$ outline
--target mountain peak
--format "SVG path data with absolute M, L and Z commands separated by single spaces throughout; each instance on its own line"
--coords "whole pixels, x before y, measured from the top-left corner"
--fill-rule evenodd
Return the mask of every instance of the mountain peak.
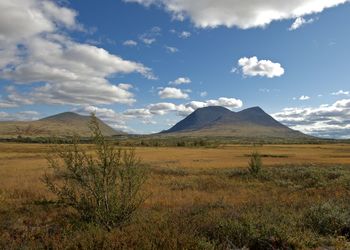
M 56 119 L 58 120 L 73 119 L 85 118 L 88 116 L 83 116 L 79 114 L 72 112 L 64 112 L 62 113 L 57 114 L 41 119 L 42 120 L 56 120 Z
M 220 106 L 209 106 L 207 107 L 199 108 L 192 113 L 196 115 L 213 116 L 217 116 L 231 114 L 232 112 L 232 111 L 224 107 Z
M 91 136 L 90 123 L 91 117 L 86 115 L 82 115 L 72 112 L 64 112 L 58 114 L 47 117 L 40 120 L 24 122 L 14 123 L 16 124 L 11 123 L 10 126 L 3 124 L 3 127 L 8 126 L 5 130 L 0 128 L 0 135 L 4 134 L 7 136 L 15 136 L 22 135 L 20 136 L 41 137 L 49 137 L 53 136 L 64 137 L 75 135 L 78 135 L 82 137 L 87 137 Z M 114 130 L 114 129 L 97 118 L 98 123 L 102 133 L 106 136 L 111 136 L 125 134 L 124 132 Z
M 250 108 L 245 109 L 247 112 L 248 110 L 255 111 L 263 111 L 264 113 L 264 110 L 259 106 L 255 106 Z
M 261 107 L 257 106 L 249 108 L 248 108 L 241 111 L 238 113 L 249 113 L 253 115 L 262 114 L 267 115 L 267 114 Z
M 163 132 L 164 133 L 168 133 L 180 131 L 185 130 L 189 131 L 194 130 L 200 129 L 210 124 L 223 117 L 229 116 L 235 113 L 226 108 L 219 106 L 209 106 L 211 107 L 206 107 L 200 108 L 196 110 L 188 116 L 180 123 L 176 124 L 175 126 L 168 130 Z
M 277 137 L 281 138 L 296 137 L 301 137 L 306 136 L 301 133 L 293 130 L 280 123 L 268 114 L 260 107 L 257 106 L 243 110 L 239 112 L 234 112 L 224 107 L 218 106 L 199 108 L 184 119 L 168 130 L 161 133 L 186 133 L 190 135 L 223 136 L 246 137 Z
M 220 106 L 208 106 L 206 107 L 198 108 L 198 109 L 193 112 L 195 112 L 207 110 L 216 111 L 230 111 L 230 110 L 224 107 Z

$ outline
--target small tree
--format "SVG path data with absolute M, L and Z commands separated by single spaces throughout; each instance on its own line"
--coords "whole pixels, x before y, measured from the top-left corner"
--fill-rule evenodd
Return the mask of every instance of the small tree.
M 92 113 L 90 127 L 93 138 L 95 155 L 86 152 L 79 144 L 79 139 L 75 137 L 72 144 L 68 145 L 54 145 L 52 152 L 48 154 L 47 160 L 52 171 L 51 175 L 46 174 L 43 179 L 44 182 L 51 192 L 53 192 L 64 205 L 74 208 L 78 213 L 83 221 L 90 222 L 103 226 L 109 230 L 114 227 L 118 227 L 130 221 L 135 212 L 145 200 L 145 196 L 141 192 L 141 188 L 146 179 L 145 171 L 140 165 L 140 159 L 136 157 L 135 151 L 131 149 L 126 150 L 116 149 L 112 143 L 108 142 L 101 132 L 97 118 Z
M 249 161 L 249 171 L 252 175 L 257 176 L 261 172 L 263 165 L 261 155 L 257 152 L 259 151 L 254 151 L 251 155 Z

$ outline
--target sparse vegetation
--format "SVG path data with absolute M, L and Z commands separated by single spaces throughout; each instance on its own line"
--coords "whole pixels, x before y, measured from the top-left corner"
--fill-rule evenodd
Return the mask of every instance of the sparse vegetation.
M 134 213 L 144 201 L 144 196 L 140 193 L 142 185 L 145 181 L 145 172 L 140 165 L 140 161 L 136 156 L 134 150 L 124 150 L 118 149 L 106 140 L 102 134 L 96 117 L 92 114 L 91 129 L 94 141 L 96 157 L 85 152 L 79 145 L 78 139 L 74 140 L 72 145 L 54 146 L 52 152 L 48 157 L 49 166 L 54 172 L 50 175 L 45 175 L 43 180 L 47 187 L 58 197 L 60 202 L 65 206 L 69 206 L 75 209 L 80 216 L 81 220 L 94 223 L 103 226 L 109 230 L 130 221 Z
M 343 206 L 338 205 L 335 201 L 331 202 L 326 202 L 321 204 L 317 204 L 309 208 L 305 213 L 304 218 L 304 222 L 306 226 L 310 228 L 314 231 L 322 235 L 342 235 L 350 238 L 350 211 Z
M 263 165 L 261 156 L 258 151 L 254 151 L 251 155 L 249 161 L 249 167 L 248 169 L 250 173 L 251 174 L 255 176 L 259 175 L 261 173 Z
M 0 188 L 4 202 L 0 209 L 0 249 L 55 249 L 231 249 L 350 249 L 348 232 L 350 204 L 350 180 L 349 147 L 345 145 L 291 145 L 277 146 L 265 145 L 255 146 L 261 155 L 288 155 L 288 157 L 263 157 L 264 163 L 262 174 L 253 177 L 246 169 L 247 163 L 251 154 L 251 146 L 235 146 L 215 148 L 157 148 L 145 147 L 137 149 L 137 154 L 141 156 L 149 177 L 142 187 L 143 192 L 153 194 L 139 208 L 138 212 L 133 214 L 132 219 L 121 228 L 115 227 L 108 228 L 100 223 L 77 223 L 77 212 L 58 202 L 38 179 L 48 170 L 46 161 L 41 157 L 49 151 L 48 145 L 12 144 L 0 144 Z M 81 150 L 97 159 L 97 154 L 93 152 L 94 145 L 78 145 Z M 66 148 L 74 145 L 61 145 Z M 62 185 L 56 178 L 55 183 Z

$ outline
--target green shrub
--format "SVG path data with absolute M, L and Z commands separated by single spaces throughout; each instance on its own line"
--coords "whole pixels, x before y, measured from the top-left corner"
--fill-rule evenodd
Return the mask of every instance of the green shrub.
M 210 242 L 215 242 L 218 249 L 291 249 L 299 249 L 303 243 L 296 242 L 294 239 L 299 234 L 298 229 L 294 227 L 294 217 L 289 217 L 283 213 L 278 214 L 274 213 L 279 209 L 263 207 L 259 208 L 249 206 L 242 210 L 236 210 L 233 212 L 226 214 L 221 214 L 215 218 L 208 214 L 206 216 L 211 222 L 208 221 L 206 226 L 201 228 L 200 231 Z
M 248 249 L 293 249 L 289 242 L 279 235 L 279 228 L 274 228 L 273 226 L 263 225 L 258 225 L 246 219 L 239 221 L 229 221 L 223 222 L 219 225 L 218 230 L 221 234 L 222 240 L 226 246 L 235 248 L 233 249 L 248 247 Z
M 53 151 L 47 157 L 49 165 L 54 172 L 50 175 L 46 174 L 43 179 L 44 182 L 51 192 L 56 195 L 61 203 L 68 207 L 74 208 L 78 213 L 83 221 L 92 223 L 103 226 L 109 230 L 115 227 L 119 227 L 130 220 L 135 212 L 146 198 L 140 191 L 143 184 L 146 178 L 145 172 L 140 166 L 140 160 L 135 156 L 135 151 L 131 149 L 127 150 L 116 149 L 114 145 L 108 142 L 102 134 L 96 117 L 92 114 L 91 127 L 94 143 L 95 155 L 89 154 L 80 146 L 77 138 L 69 145 L 57 145 L 53 147 Z
M 261 172 L 263 165 L 261 155 L 256 151 L 254 151 L 251 155 L 249 161 L 249 167 L 248 169 L 251 174 L 255 176 L 256 176 L 261 173 Z
M 307 227 L 313 230 L 313 231 L 322 235 L 339 235 L 347 231 L 349 226 L 349 212 L 344 208 L 330 202 L 320 204 L 313 206 L 309 209 L 308 209 L 304 215 L 304 222 Z

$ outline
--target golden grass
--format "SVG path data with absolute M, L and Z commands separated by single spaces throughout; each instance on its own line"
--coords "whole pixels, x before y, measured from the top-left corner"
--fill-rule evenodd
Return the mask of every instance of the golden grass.
M 235 183 L 233 188 L 235 192 L 228 192 L 227 188 L 214 188 L 214 192 L 203 192 L 197 189 L 186 188 L 183 190 L 173 187 L 188 182 L 193 182 L 197 185 L 199 181 L 205 181 L 214 186 L 221 181 L 215 177 L 203 175 L 199 177 L 190 173 L 197 171 L 211 171 L 215 170 L 247 167 L 248 158 L 254 147 L 247 145 L 229 145 L 216 148 L 154 148 L 148 147 L 136 149 L 137 154 L 141 157 L 144 163 L 156 169 L 164 170 L 171 169 L 180 169 L 189 171 L 188 175 L 184 176 L 168 175 L 156 175 L 147 182 L 147 189 L 153 194 L 147 202 L 148 205 L 157 204 L 168 206 L 177 206 L 183 204 L 189 204 L 199 201 L 211 201 L 220 198 L 226 199 L 229 203 L 245 201 L 260 192 L 270 192 L 269 187 L 262 186 L 256 190 L 249 190 L 244 183 Z M 47 169 L 47 164 L 45 156 L 49 146 L 44 144 L 30 144 L 0 143 L 0 190 L 17 193 L 24 191 L 40 197 L 48 194 L 40 179 Z M 335 144 L 337 145 L 267 145 L 255 147 L 263 156 L 264 166 L 276 166 L 288 164 L 303 165 L 350 165 L 350 145 Z
M 218 148 L 186 148 L 180 147 L 176 148 L 160 147 L 151 147 L 137 148 L 137 154 L 142 158 L 143 162 L 149 165 L 161 167 L 172 167 L 194 169 L 233 168 L 242 167 L 246 167 L 249 155 L 253 149 L 257 149 L 261 155 L 266 155 L 263 163 L 267 166 L 289 164 L 313 164 L 317 165 L 332 164 L 350 164 L 350 144 L 309 145 L 297 145 L 267 145 L 254 147 L 249 145 L 232 145 L 222 146 Z M 49 146 L 45 144 L 28 144 L 6 143 L 0 143 L 0 171 L 5 171 L 9 168 L 23 168 L 28 172 L 34 165 L 38 168 L 46 166 L 45 155 Z
M 202 148 L 138 148 L 137 152 L 146 163 L 154 166 L 165 167 L 174 167 L 195 169 L 232 168 L 246 167 L 249 155 L 254 148 L 249 145 L 245 146 L 239 145 L 230 145 L 212 149 Z M 267 145 L 255 147 L 260 154 L 267 155 L 264 159 L 264 163 L 266 166 L 290 164 L 313 164 L 317 165 L 332 164 L 350 164 L 350 145 L 346 144 L 337 144 L 335 145 Z
M 251 203 L 263 204 L 263 206 L 293 206 L 293 213 L 298 214 L 297 210 L 321 202 L 348 197 L 350 192 L 346 186 L 350 177 L 350 173 L 347 166 L 350 166 L 350 144 L 331 144 L 327 145 L 267 145 L 254 147 L 249 145 L 227 145 L 216 148 L 192 148 L 140 147 L 136 149 L 136 153 L 150 169 L 150 175 L 144 188 L 146 192 L 151 194 L 144 204 L 142 212 L 152 213 L 151 218 L 157 221 L 159 218 L 168 219 L 162 215 L 173 216 L 177 210 L 209 204 L 223 204 L 230 207 L 244 207 L 244 204 Z M 7 208 L 16 210 L 12 216 L 13 224 L 7 231 L 16 230 L 17 222 L 15 218 L 19 217 L 24 218 L 20 225 L 25 226 L 24 235 L 31 229 L 31 223 L 38 224 L 41 231 L 46 228 L 46 220 L 54 220 L 56 213 L 36 207 L 26 210 L 27 204 L 33 204 L 33 201 L 45 198 L 53 198 L 39 180 L 48 169 L 45 157 L 50 145 L 44 144 L 30 144 L 0 143 L 0 209 L 2 200 L 8 202 Z M 294 175 L 293 168 L 297 171 L 298 166 L 308 166 L 315 171 L 320 167 L 346 166 L 327 173 L 321 172 L 306 173 L 305 183 L 298 183 L 298 179 L 294 183 L 288 183 L 282 175 L 274 175 L 269 180 L 249 178 L 240 175 L 240 171 L 247 167 L 249 156 L 253 150 L 258 150 L 263 156 L 264 167 L 283 167 L 290 164 L 288 175 L 298 178 L 298 174 Z M 141 219 L 146 227 L 153 225 L 145 215 Z M 310 187 L 298 187 L 299 184 L 307 185 L 310 177 Z M 86 240 L 90 237 L 78 236 Z M 317 183 L 326 183 L 319 187 Z M 134 231 L 140 230 L 143 234 L 142 227 Z M 161 233 L 169 228 L 161 229 Z M 315 178 L 316 185 L 312 184 Z M 86 148 L 92 147 L 85 144 Z M 136 228 L 136 225 L 130 227 Z M 167 240 L 171 239 L 170 235 Z

